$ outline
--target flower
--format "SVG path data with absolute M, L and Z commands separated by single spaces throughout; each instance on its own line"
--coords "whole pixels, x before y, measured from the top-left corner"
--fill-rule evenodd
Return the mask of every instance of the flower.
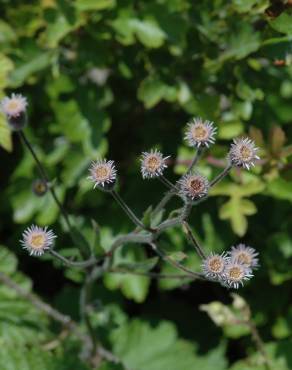
M 48 190 L 48 185 L 46 181 L 41 179 L 38 179 L 33 182 L 32 189 L 33 193 L 38 196 L 42 196 L 46 194 Z
M 103 189 L 104 190 L 108 190 L 112 188 L 115 184 L 116 179 L 117 175 L 117 170 L 116 172 L 114 161 L 110 160 L 108 162 L 105 158 L 101 160 L 93 161 L 90 168 L 89 169 L 90 175 L 88 178 L 94 182 L 94 188 L 99 187 Z
M 0 103 L 0 106 L 2 111 L 6 116 L 9 124 L 12 129 L 16 131 L 20 130 L 25 126 L 26 122 L 26 110 L 28 103 L 26 98 L 20 94 L 16 94 L 12 93 L 11 97 L 5 96 Z
M 193 174 L 188 174 L 182 177 L 182 179 L 178 181 L 180 188 L 180 194 L 189 198 L 193 200 L 197 200 L 202 198 L 206 196 L 208 194 L 209 186 L 209 182 L 205 177 L 200 175 L 200 174 L 195 173 Z
M 207 258 L 203 260 L 202 266 L 203 274 L 208 278 L 214 279 L 216 280 L 221 278 L 223 273 L 224 273 L 226 264 L 228 260 L 227 256 L 225 252 L 224 251 L 221 255 L 212 253 Z
M 6 116 L 9 117 L 17 117 L 21 114 L 25 112 L 28 104 L 27 99 L 20 94 L 18 94 L 12 93 L 11 97 L 10 98 L 7 96 L 2 99 L 1 104 L 1 109 Z
M 24 249 L 28 250 L 29 254 L 32 255 L 40 256 L 44 254 L 46 250 L 50 249 L 53 244 L 54 240 L 57 236 L 52 232 L 54 231 L 48 230 L 47 226 L 43 228 L 33 225 L 24 231 L 22 235 L 23 239 L 20 242 Z
M 260 159 L 258 155 L 257 154 L 258 149 L 259 148 L 255 147 L 255 143 L 250 139 L 246 137 L 247 138 L 244 138 L 234 139 L 230 149 L 228 157 L 229 157 L 230 162 L 233 166 L 246 168 L 249 171 L 250 167 L 255 165 L 255 161 Z
M 194 118 L 191 122 L 187 124 L 188 127 L 185 135 L 185 139 L 187 142 L 189 146 L 198 148 L 202 146 L 203 147 L 209 147 L 209 145 L 214 143 L 215 141 L 214 135 L 216 134 L 217 129 L 213 126 L 213 122 L 207 120 L 203 122 L 202 118 Z
M 236 246 L 232 246 L 231 250 L 228 254 L 232 260 L 234 260 L 240 263 L 245 265 L 247 267 L 252 269 L 258 267 L 258 258 L 255 258 L 259 255 L 258 254 L 255 249 L 245 245 L 241 243 Z
M 149 151 L 151 152 L 144 152 L 142 153 L 141 164 L 141 171 L 143 179 L 147 178 L 151 178 L 159 176 L 161 176 L 165 168 L 167 168 L 166 161 L 170 156 L 165 157 L 164 158 L 162 153 L 156 149 L 154 150 Z
M 229 259 L 226 265 L 224 273 L 222 276 L 222 282 L 224 286 L 232 288 L 238 289 L 240 285 L 243 286 L 244 282 L 245 281 L 250 279 L 253 275 L 252 276 L 252 271 L 250 268 L 236 260 L 230 259 Z

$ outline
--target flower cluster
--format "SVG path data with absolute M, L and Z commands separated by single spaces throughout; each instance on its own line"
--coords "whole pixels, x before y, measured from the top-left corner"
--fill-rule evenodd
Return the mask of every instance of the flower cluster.
M 205 177 L 193 170 L 202 151 L 204 149 L 215 143 L 216 128 L 213 122 L 199 118 L 194 118 L 187 126 L 185 138 L 188 145 L 197 149 L 195 156 L 185 175 L 173 184 L 164 176 L 164 172 L 168 165 L 169 156 L 164 156 L 158 149 L 152 149 L 147 152 L 142 152 L 140 169 L 143 179 L 158 178 L 170 189 L 170 194 L 179 196 L 183 201 L 185 205 L 179 217 L 169 220 L 165 220 L 155 229 L 144 225 L 116 191 L 117 172 L 114 160 L 98 159 L 90 164 L 88 179 L 93 182 L 93 187 L 109 192 L 136 226 L 149 234 L 149 245 L 162 230 L 177 224 L 182 224 L 188 216 L 187 211 L 196 203 L 206 198 L 211 187 L 223 178 L 232 167 L 240 167 L 249 170 L 259 158 L 255 144 L 250 138 L 244 138 L 234 139 L 228 154 L 228 167 L 211 182 Z M 203 260 L 202 265 L 203 276 L 207 279 L 216 281 L 228 288 L 238 288 L 253 276 L 253 270 L 258 267 L 258 253 L 252 248 L 243 244 L 232 247 L 230 251 L 220 254 L 212 253 L 204 259 L 204 253 L 198 245 L 198 253 Z M 32 226 L 24 231 L 20 242 L 30 255 L 40 256 L 52 248 L 56 235 L 47 227 Z M 26 121 L 26 111 L 28 104 L 27 99 L 21 95 L 12 93 L 11 97 L 5 97 L 0 103 L 0 108 L 5 115 L 10 126 L 14 130 L 22 130 Z M 33 183 L 33 192 L 39 196 L 45 195 L 47 191 L 51 191 L 56 202 L 70 228 L 68 217 L 52 189 L 48 180 L 42 178 Z M 42 166 L 36 154 L 22 132 L 21 136 L 31 152 L 38 165 Z M 57 255 L 57 251 L 51 251 L 52 254 Z M 168 198 L 168 193 L 162 203 Z
M 243 244 L 236 245 L 238 246 L 233 246 L 229 252 L 223 252 L 221 255 L 212 253 L 207 258 L 203 260 L 202 267 L 203 273 L 206 278 L 220 282 L 225 287 L 237 289 L 253 276 L 252 271 L 258 267 L 258 253 L 252 248 Z

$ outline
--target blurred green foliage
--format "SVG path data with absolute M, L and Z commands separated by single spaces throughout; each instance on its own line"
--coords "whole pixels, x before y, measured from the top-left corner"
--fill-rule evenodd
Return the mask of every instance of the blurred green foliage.
M 108 195 L 92 190 L 86 176 L 90 161 L 103 156 L 118 161 L 119 189 L 139 215 L 161 198 L 164 188 L 154 181 L 143 182 L 139 173 L 138 155 L 155 145 L 172 157 L 173 165 L 167 174 L 172 181 L 184 171 L 193 153 L 185 147 L 182 138 L 186 122 L 194 115 L 213 120 L 218 128 L 218 140 L 200 162 L 199 170 L 211 179 L 221 171 L 231 139 L 246 133 L 257 142 L 262 160 L 252 172 L 236 170 L 213 190 L 210 198 L 193 211 L 190 221 L 196 235 L 208 252 L 219 252 L 242 240 L 256 248 L 260 253 L 261 268 L 248 286 L 241 291 L 248 303 L 277 370 L 291 369 L 292 277 L 291 207 L 292 197 L 291 133 L 292 111 L 292 16 L 291 1 L 245 0 L 208 0 L 201 2 L 186 0 L 42 0 L 38 1 L 0 0 L 0 98 L 12 91 L 22 92 L 29 99 L 29 125 L 25 130 L 56 185 L 56 189 L 76 226 L 90 242 L 94 239 L 93 218 L 100 226 L 100 248 L 94 252 L 100 255 L 107 250 L 115 235 L 130 231 L 131 224 Z M 265 369 L 246 330 L 231 336 L 226 330 L 215 329 L 204 313 L 199 312 L 198 305 L 218 300 L 228 303 L 230 299 L 227 291 L 211 284 L 172 280 L 150 281 L 149 277 L 107 273 L 101 286 L 96 287 L 97 309 L 92 313 L 96 329 L 105 345 L 121 358 L 127 368 L 138 370 L 230 369 L 234 370 Z M 38 198 L 32 191 L 32 183 L 39 176 L 30 154 L 21 147 L 17 136 L 13 136 L 1 114 L 0 118 L 1 172 L 1 243 L 7 247 L 0 250 L 0 269 L 29 290 L 31 285 L 24 273 L 32 278 L 37 293 L 64 312 L 79 320 L 77 309 L 79 285 L 83 278 L 82 272 L 65 268 L 49 256 L 38 260 L 29 258 L 20 250 L 18 240 L 27 224 L 51 225 L 58 235 L 58 249 L 65 257 L 78 256 L 78 249 L 72 245 L 50 194 Z M 58 329 L 32 306 L 1 285 L 0 290 L 0 370 L 39 370 L 88 369 L 87 365 L 77 358 L 77 338 L 67 338 L 52 349 L 46 345 L 58 335 Z M 174 272 L 173 268 L 159 262 L 144 247 L 129 245 L 116 252 L 115 263 L 120 266 L 138 265 L 142 272 L 154 268 L 162 272 Z M 182 258 L 188 267 L 198 270 L 200 262 L 188 245 L 181 230 L 176 229 L 168 232 L 161 242 L 164 249 L 175 258 Z M 104 370 L 123 370 L 122 365 L 103 362 L 94 367 Z M 16 255 L 21 265 L 16 273 Z

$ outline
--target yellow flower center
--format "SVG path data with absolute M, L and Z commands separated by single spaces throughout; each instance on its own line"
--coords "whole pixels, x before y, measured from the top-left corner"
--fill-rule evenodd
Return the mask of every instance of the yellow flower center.
M 243 274 L 242 273 L 242 269 L 240 267 L 234 266 L 229 269 L 229 277 L 233 280 L 239 280 L 241 279 Z
M 202 125 L 198 125 L 193 128 L 193 136 L 195 140 L 199 140 L 200 141 L 206 139 L 208 136 L 208 130 Z
M 237 258 L 238 262 L 243 264 L 250 265 L 251 263 L 251 256 L 248 254 L 244 252 L 240 252 L 237 256 Z
M 95 175 L 97 180 L 103 182 L 109 179 L 110 175 L 110 170 L 107 166 L 103 165 L 99 165 L 95 170 Z
M 252 157 L 252 152 L 250 148 L 244 145 L 240 148 L 240 153 L 243 160 L 247 161 L 248 160 Z
M 217 257 L 214 258 L 209 261 L 209 267 L 212 272 L 218 272 L 222 271 L 223 267 L 223 263 L 222 260 Z
M 45 236 L 42 234 L 35 234 L 31 236 L 30 243 L 32 247 L 37 249 L 42 248 L 44 247 L 45 241 Z
M 153 156 L 149 157 L 146 161 L 146 166 L 149 171 L 154 172 L 158 169 L 159 169 L 160 165 L 161 165 L 161 161 L 156 156 Z
M 10 100 L 7 105 L 7 107 L 10 111 L 14 111 L 19 109 L 19 102 L 15 100 Z

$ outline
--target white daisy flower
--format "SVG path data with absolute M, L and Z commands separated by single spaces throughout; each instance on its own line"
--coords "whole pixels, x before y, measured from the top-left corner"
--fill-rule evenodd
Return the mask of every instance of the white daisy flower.
M 257 154 L 258 149 L 255 144 L 251 139 L 247 138 L 240 138 L 238 139 L 234 139 L 229 152 L 228 157 L 232 165 L 238 167 L 243 167 L 249 170 L 253 166 L 255 166 L 255 162 L 261 158 Z
M 30 255 L 40 256 L 44 254 L 46 250 L 50 249 L 54 243 L 54 239 L 57 237 L 52 230 L 48 230 L 47 226 L 43 228 L 38 226 L 33 225 L 28 228 L 23 232 L 22 237 L 24 237 L 20 241 L 24 249 L 28 251 Z
M 89 179 L 94 182 L 94 188 L 99 187 L 104 189 L 106 191 L 108 187 L 111 188 L 114 186 L 116 180 L 117 174 L 117 170 L 116 172 L 114 161 L 104 159 L 102 160 L 93 161 L 90 168 L 89 169 L 90 174 Z
M 144 152 L 142 153 L 141 164 L 141 170 L 142 176 L 145 180 L 145 178 L 150 178 L 157 177 L 162 175 L 164 170 L 167 166 L 166 161 L 170 156 L 165 157 L 164 158 L 162 153 L 156 149 L 154 150 L 149 151 L 151 152 Z
M 203 147 L 208 147 L 216 141 L 214 137 L 216 133 L 217 129 L 213 126 L 213 122 L 207 120 L 205 121 L 200 118 L 194 118 L 191 122 L 187 124 L 187 130 L 185 135 L 185 139 L 189 146 L 198 148 Z
M 236 246 L 232 246 L 231 250 L 228 254 L 232 260 L 238 261 L 239 263 L 243 264 L 249 268 L 253 269 L 258 267 L 259 266 L 257 257 L 259 253 L 253 248 L 249 247 L 244 244 L 241 243 Z

